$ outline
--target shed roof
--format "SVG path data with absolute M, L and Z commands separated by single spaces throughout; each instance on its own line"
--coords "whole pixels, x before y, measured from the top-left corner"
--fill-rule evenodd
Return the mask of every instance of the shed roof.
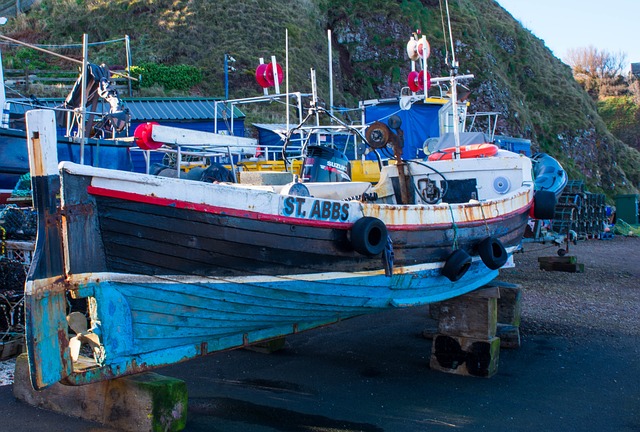
M 122 100 L 130 110 L 132 122 L 141 122 L 154 120 L 159 121 L 205 121 L 214 119 L 215 103 L 220 99 L 211 98 L 181 97 L 179 98 L 123 98 Z M 35 100 L 25 98 L 23 99 L 11 99 L 10 102 L 17 102 L 10 105 L 10 113 L 14 115 L 23 115 L 28 110 L 40 107 L 47 107 L 51 108 L 61 105 L 65 100 L 61 98 L 43 98 Z M 224 104 L 218 104 L 218 119 L 225 119 L 230 118 L 230 108 Z M 234 118 L 244 119 L 244 113 L 234 106 Z M 109 111 L 106 102 L 101 102 L 104 106 L 98 106 L 98 111 Z

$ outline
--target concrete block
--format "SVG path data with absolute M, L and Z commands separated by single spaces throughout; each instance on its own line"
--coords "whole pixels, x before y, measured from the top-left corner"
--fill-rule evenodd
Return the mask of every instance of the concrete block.
M 19 400 L 33 406 L 100 423 L 124 431 L 177 431 L 185 429 L 188 405 L 187 388 L 184 381 L 150 372 L 79 386 L 69 386 L 58 383 L 40 391 L 35 390 L 31 387 L 27 354 L 22 354 L 17 358 L 13 390 L 15 397 Z

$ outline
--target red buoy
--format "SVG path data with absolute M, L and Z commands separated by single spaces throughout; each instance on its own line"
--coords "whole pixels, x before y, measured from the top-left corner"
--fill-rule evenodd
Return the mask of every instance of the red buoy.
M 162 146 L 161 142 L 154 141 L 152 137 L 152 130 L 154 125 L 158 125 L 158 122 L 146 122 L 148 123 L 141 124 L 135 129 L 134 134 L 134 141 L 138 147 L 144 150 L 153 150 L 157 149 Z
M 267 88 L 271 86 L 273 84 L 269 84 L 269 82 L 266 77 L 266 70 L 268 65 L 266 64 L 261 64 L 257 66 L 256 73 L 255 72 L 256 80 L 262 88 Z
M 265 78 L 269 85 L 271 86 L 275 85 L 275 80 L 273 67 L 273 63 L 268 63 L 266 69 L 265 74 Z M 282 67 L 276 63 L 276 72 L 278 84 L 282 83 L 284 77 Z
M 408 74 L 408 86 L 412 92 L 417 92 L 425 88 L 424 81 L 424 72 L 413 71 Z M 431 87 L 431 75 L 427 71 L 427 88 Z
M 409 87 L 412 92 L 416 92 L 420 90 L 421 90 L 418 80 L 419 72 L 415 71 L 413 71 L 409 73 L 407 81 Z

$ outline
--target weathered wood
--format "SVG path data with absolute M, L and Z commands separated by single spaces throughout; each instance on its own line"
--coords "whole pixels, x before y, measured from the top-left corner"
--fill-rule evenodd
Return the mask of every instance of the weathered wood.
M 445 335 L 460 336 L 483 339 L 493 338 L 496 334 L 497 314 L 497 296 L 500 292 L 496 289 L 489 289 L 487 290 L 479 290 L 471 294 L 461 296 L 439 303 L 439 315 L 438 332 Z
M 25 350 L 25 343 L 23 337 L 16 338 L 0 342 L 0 360 L 4 360 L 15 356 L 24 352 Z
M 498 323 L 496 335 L 500 340 L 500 348 L 507 348 L 511 349 L 520 348 L 521 344 L 520 332 L 519 331 L 519 326 L 514 325 L 504 324 Z
M 19 356 L 16 362 L 13 391 L 16 398 L 30 405 L 71 416 L 101 423 L 122 431 L 179 431 L 186 427 L 187 404 L 188 402 L 186 382 L 154 373 L 144 373 L 128 377 L 94 383 L 82 386 L 68 386 L 57 383 L 41 391 L 35 391 L 30 384 L 27 355 L 23 354 Z
M 543 263 L 548 263 L 571 264 L 577 264 L 577 256 L 571 255 L 565 256 L 552 256 L 538 257 L 538 262 L 542 264 Z
M 514 326 L 519 326 L 521 321 L 522 299 L 522 291 L 520 287 L 516 285 L 512 287 L 506 286 L 499 286 L 500 293 L 500 297 L 497 302 L 498 309 L 497 314 L 497 322 L 500 324 L 508 324 Z
M 497 372 L 499 356 L 500 343 L 500 339 L 496 337 L 485 339 L 479 339 L 446 335 L 437 335 L 433 341 L 430 362 L 430 368 L 438 371 L 460 375 L 483 377 L 491 377 Z
M 540 262 L 540 269 L 547 271 L 558 271 L 576 273 L 584 273 L 584 263 L 569 263 L 547 262 Z

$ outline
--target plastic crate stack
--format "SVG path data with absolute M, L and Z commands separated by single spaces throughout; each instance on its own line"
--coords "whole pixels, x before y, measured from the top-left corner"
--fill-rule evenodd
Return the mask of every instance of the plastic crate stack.
M 603 233 L 608 221 L 606 214 L 605 194 L 590 193 L 585 190 L 584 181 L 569 181 L 558 201 L 552 226 L 553 231 L 560 234 L 567 234 L 573 230 L 579 238 L 599 238 Z

